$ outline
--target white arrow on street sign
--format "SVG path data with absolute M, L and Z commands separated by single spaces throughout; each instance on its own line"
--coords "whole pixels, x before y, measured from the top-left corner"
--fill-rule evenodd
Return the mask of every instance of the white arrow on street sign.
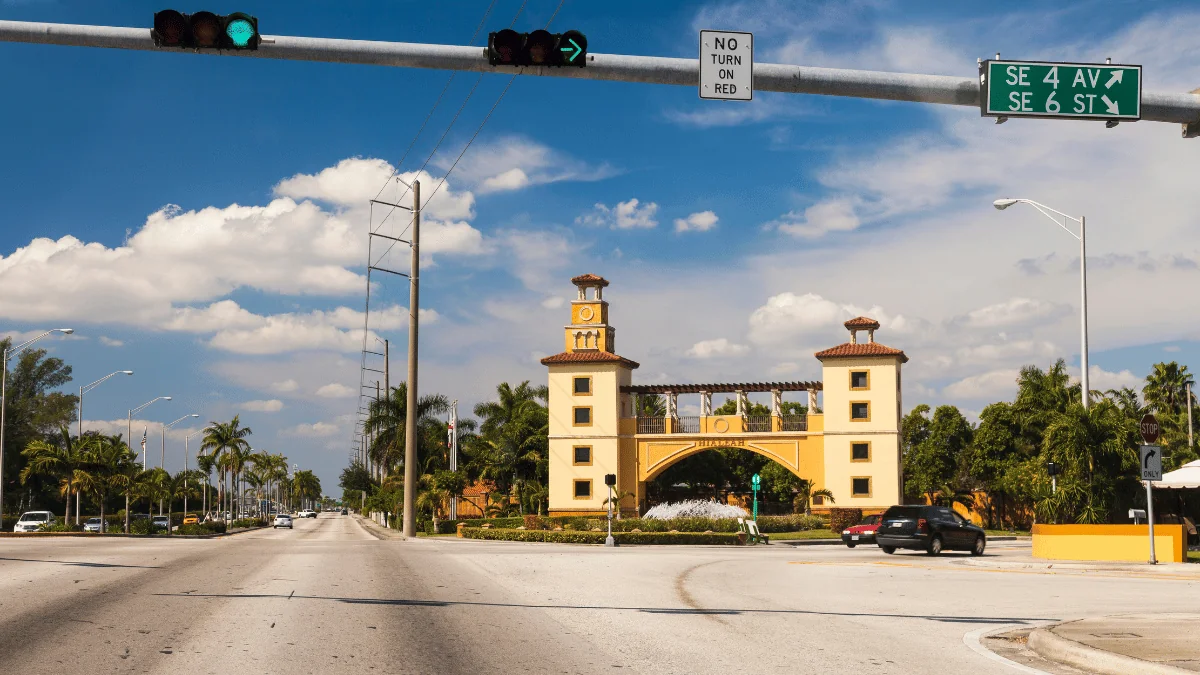
M 1124 70 L 1118 70 L 1111 73 L 1110 78 L 1106 85 L 1106 89 L 1111 88 L 1115 84 L 1120 84 L 1123 80 Z
M 700 73 L 698 94 L 703 99 L 732 100 L 753 100 L 753 33 L 743 32 L 700 30 Z
M 1141 480 L 1146 481 L 1162 481 L 1161 447 L 1153 445 L 1143 445 L 1139 447 L 1139 455 L 1141 474 Z

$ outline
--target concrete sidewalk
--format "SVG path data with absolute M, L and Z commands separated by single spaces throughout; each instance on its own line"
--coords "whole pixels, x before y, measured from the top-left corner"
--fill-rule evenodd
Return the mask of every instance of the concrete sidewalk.
M 1034 630 L 1029 634 L 1028 647 L 1044 658 L 1073 666 L 1094 673 L 1121 675 L 1136 673 L 1149 675 L 1200 672 L 1200 640 L 1195 631 L 1200 624 L 1200 614 L 1129 614 L 1081 619 Z

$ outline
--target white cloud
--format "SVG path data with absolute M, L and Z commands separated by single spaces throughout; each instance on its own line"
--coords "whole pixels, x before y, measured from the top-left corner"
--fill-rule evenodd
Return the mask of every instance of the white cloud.
M 665 111 L 665 118 L 682 126 L 704 129 L 708 128 L 740 126 L 757 123 L 776 118 L 798 116 L 806 111 L 804 104 L 795 97 L 782 94 L 761 96 L 757 93 L 755 99 L 748 102 L 740 102 L 732 105 L 709 101 L 696 101 L 685 110 L 673 109 Z
M 134 450 L 140 452 L 140 442 L 144 431 L 147 435 L 147 448 L 152 456 L 160 454 L 164 422 L 134 419 L 131 422 L 125 418 L 115 420 L 84 420 L 82 426 L 84 432 L 97 432 L 110 436 L 119 434 L 122 438 L 126 438 L 127 424 L 130 430 L 129 439 Z M 167 431 L 166 438 L 168 442 L 175 441 L 182 442 L 184 438 L 202 429 L 204 425 L 183 426 L 183 422 Z M 191 441 L 199 447 L 197 437 L 193 436 Z M 168 448 L 168 453 L 172 452 L 172 448 Z M 76 429 L 72 424 L 71 430 Z
M 112 347 L 120 347 L 124 346 L 124 341 L 117 339 L 113 339 L 103 335 L 98 338 L 99 343 L 105 346 Z
M 697 342 L 685 352 L 688 356 L 699 359 L 709 359 L 745 355 L 750 347 L 730 342 L 727 338 L 720 338 Z
M 283 429 L 280 433 L 287 436 L 310 437 L 316 438 L 331 436 L 339 432 L 339 426 L 325 422 L 316 422 L 314 423 L 303 423 Z
M 1178 345 L 1169 345 L 1163 347 L 1163 351 L 1170 353 L 1176 353 L 1182 350 Z
M 271 413 L 280 411 L 284 407 L 282 401 L 275 399 L 270 400 L 253 400 L 244 402 L 238 405 L 241 409 L 252 412 L 260 412 Z
M 566 181 L 598 181 L 616 174 L 615 170 L 607 164 L 596 166 L 527 138 L 515 135 L 506 135 L 487 142 L 475 143 L 455 169 L 455 178 L 474 188 L 481 194 L 522 189 L 527 187 Z M 444 171 L 448 170 L 457 155 L 446 153 L 434 158 L 433 165 Z
M 298 384 L 296 380 L 292 379 L 288 379 L 286 380 L 272 383 L 270 386 L 271 390 L 281 393 L 288 393 L 296 391 L 298 388 Z
M 348 398 L 355 396 L 355 391 L 350 387 L 337 383 L 330 383 L 320 387 L 314 392 L 317 396 L 325 398 Z
M 1145 383 L 1144 377 L 1136 375 L 1127 369 L 1116 372 L 1106 371 L 1095 364 L 1088 367 L 1089 379 L 1089 389 L 1104 391 L 1126 387 L 1132 388 L 1136 391 L 1140 392 Z M 1079 369 L 1075 369 L 1076 374 Z
M 1016 297 L 1003 302 L 990 305 L 968 312 L 960 321 L 968 326 L 985 328 L 996 327 L 1009 327 L 1038 322 L 1047 318 L 1059 316 L 1070 309 L 1051 302 L 1028 298 Z
M 1019 374 L 1019 369 L 1000 369 L 966 377 L 945 387 L 941 393 L 953 399 L 978 400 L 985 399 L 990 401 L 1011 400 L 1015 396 Z
M 552 310 L 561 308 L 566 305 L 566 300 L 561 296 L 549 296 L 541 302 L 541 306 L 546 309 Z
M 645 229 L 657 227 L 658 222 L 654 217 L 659 206 L 653 202 L 641 204 L 637 198 L 633 198 L 627 201 L 618 203 L 615 207 L 611 208 L 602 203 L 595 204 L 592 211 L 576 218 L 575 222 L 582 225 L 608 227 L 615 229 Z
M 805 209 L 802 213 L 790 211 L 779 218 L 765 224 L 764 229 L 775 229 L 790 235 L 803 238 L 817 238 L 832 232 L 848 232 L 858 228 L 861 222 L 855 211 L 853 200 L 846 198 L 838 198 L 820 202 Z
M 718 221 L 718 217 L 712 210 L 693 213 L 682 219 L 676 219 L 674 222 L 676 232 L 680 233 L 688 231 L 706 232 L 715 227 Z

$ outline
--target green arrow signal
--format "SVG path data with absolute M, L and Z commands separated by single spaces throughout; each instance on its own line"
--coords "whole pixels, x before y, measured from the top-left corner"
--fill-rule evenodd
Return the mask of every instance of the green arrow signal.
M 568 62 L 573 62 L 576 57 L 582 52 L 582 48 L 573 38 L 568 40 L 572 46 L 570 47 L 561 47 L 560 50 L 564 52 L 575 52 L 568 57 Z

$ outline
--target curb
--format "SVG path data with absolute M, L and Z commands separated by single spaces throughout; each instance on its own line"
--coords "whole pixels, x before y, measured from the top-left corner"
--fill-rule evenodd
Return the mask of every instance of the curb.
M 102 534 L 89 532 L 58 532 L 0 533 L 0 538 L 11 538 L 15 539 L 30 538 L 52 538 L 56 537 L 79 538 L 126 538 L 149 539 L 211 539 L 232 536 L 248 532 L 266 529 L 264 527 L 244 528 L 230 532 L 199 535 L 161 534 L 148 534 L 142 535 L 119 532 L 106 533 Z
M 1138 673 L 1146 675 L 1174 675 L 1193 672 L 1172 666 L 1143 660 L 1094 648 L 1057 635 L 1049 628 L 1036 628 L 1029 634 L 1028 647 L 1044 658 L 1081 668 L 1089 672 L 1105 675 L 1126 675 L 1130 673 Z

